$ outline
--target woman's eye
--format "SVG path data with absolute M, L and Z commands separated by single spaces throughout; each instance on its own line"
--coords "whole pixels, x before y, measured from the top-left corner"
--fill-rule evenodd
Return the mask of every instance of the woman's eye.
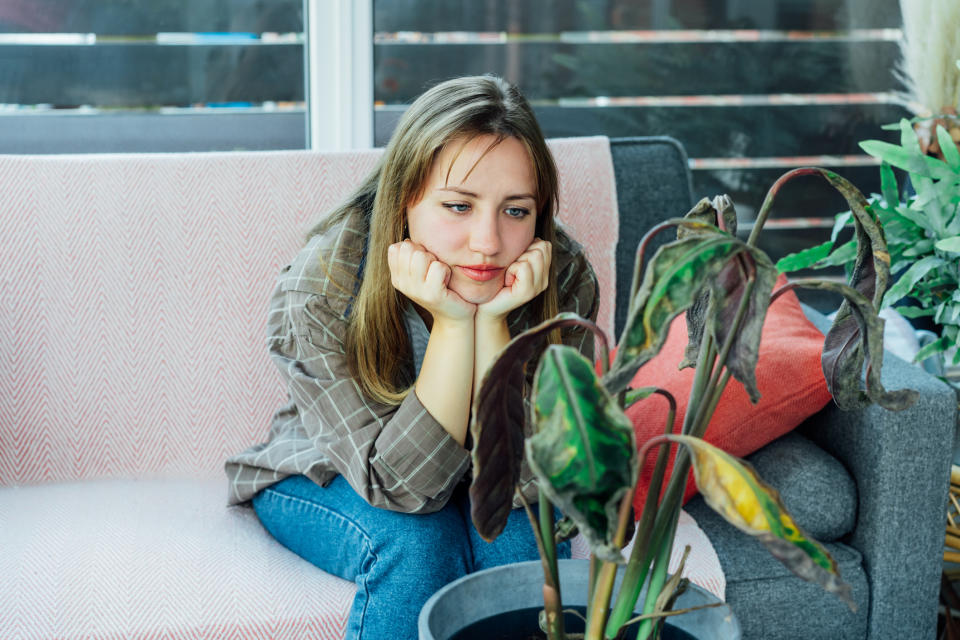
M 507 216 L 508 215 L 515 218 L 522 218 L 529 214 L 529 210 L 525 208 L 519 207 L 510 207 L 506 209 Z
M 444 207 L 458 213 L 463 213 L 469 210 L 469 205 L 464 203 L 452 203 L 448 202 L 443 204 Z

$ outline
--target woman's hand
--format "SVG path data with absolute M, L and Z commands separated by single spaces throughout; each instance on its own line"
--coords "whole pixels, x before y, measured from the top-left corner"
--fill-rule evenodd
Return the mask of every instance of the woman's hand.
M 434 322 L 446 320 L 465 320 L 474 318 L 477 306 L 464 300 L 461 296 L 447 287 L 451 274 L 451 268 L 439 260 L 431 253 L 418 244 L 407 239 L 402 242 L 390 245 L 388 249 L 388 264 L 391 275 L 391 283 L 399 291 L 433 315 Z
M 552 257 L 552 245 L 548 242 L 535 238 L 524 253 L 519 256 L 515 262 L 508 267 L 505 275 L 503 288 L 492 300 L 477 306 L 477 315 L 487 320 L 503 320 L 509 312 L 528 302 L 545 290 L 549 283 L 549 276 Z

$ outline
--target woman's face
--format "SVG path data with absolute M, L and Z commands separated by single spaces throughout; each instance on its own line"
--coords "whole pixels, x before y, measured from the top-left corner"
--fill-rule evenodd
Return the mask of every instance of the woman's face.
M 505 271 L 526 249 L 534 239 L 537 210 L 535 173 L 530 157 L 523 143 L 511 136 L 496 144 L 496 136 L 482 135 L 466 141 L 462 138 L 452 140 L 444 146 L 433 163 L 420 201 L 407 208 L 409 237 L 451 267 L 451 276 L 447 286 L 469 302 L 479 304 L 489 301 L 503 288 Z

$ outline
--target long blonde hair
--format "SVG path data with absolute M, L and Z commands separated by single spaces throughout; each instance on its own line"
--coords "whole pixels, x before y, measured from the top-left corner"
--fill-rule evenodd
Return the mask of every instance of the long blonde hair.
M 405 239 L 406 207 L 419 201 L 435 158 L 446 143 L 456 138 L 486 135 L 516 138 L 525 145 L 535 170 L 537 203 L 536 236 L 555 244 L 554 212 L 557 206 L 558 180 L 556 166 L 529 104 L 515 87 L 498 77 L 487 75 L 450 79 L 423 93 L 405 112 L 375 169 L 348 200 L 310 233 L 320 233 L 357 214 L 368 223 L 369 232 L 365 254 L 351 261 L 364 265 L 362 274 L 329 274 L 342 290 L 353 292 L 356 277 L 360 278 L 359 288 L 353 301 L 345 341 L 345 351 L 350 372 L 363 391 L 375 401 L 398 405 L 412 388 L 411 350 L 403 319 L 404 296 L 391 286 L 386 248 Z M 558 310 L 556 269 L 551 269 L 548 288 L 529 303 L 536 322 L 554 316 Z

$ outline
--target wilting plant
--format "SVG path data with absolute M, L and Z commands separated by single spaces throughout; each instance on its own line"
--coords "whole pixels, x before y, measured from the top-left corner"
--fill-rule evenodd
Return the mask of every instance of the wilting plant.
M 924 154 L 910 121 L 904 119 L 897 126 L 901 132 L 900 145 L 869 139 L 860 145 L 865 151 L 880 160 L 881 193 L 870 197 L 869 206 L 884 227 L 891 259 L 891 273 L 899 276 L 883 298 L 881 308 L 894 305 L 901 314 L 910 318 L 928 317 L 938 328 L 938 338 L 924 347 L 917 355 L 917 361 L 939 353 L 945 365 L 960 365 L 960 148 L 942 125 L 935 128 L 942 160 Z M 856 241 L 837 243 L 841 231 L 851 223 L 852 212 L 837 214 L 831 239 L 820 245 L 784 258 L 777 264 L 782 272 L 843 265 L 849 273 L 856 267 Z M 906 172 L 914 191 L 902 200 L 892 166 Z M 951 349 L 954 354 L 948 360 L 945 355 Z
M 875 312 L 888 286 L 890 264 L 883 231 L 863 195 L 845 179 L 821 168 L 801 168 L 785 174 L 770 188 L 748 241 L 736 237 L 736 213 L 727 195 L 699 202 L 684 218 L 667 220 L 649 231 L 638 248 L 627 321 L 610 365 L 606 337 L 593 323 L 565 312 L 513 338 L 484 377 L 471 424 L 473 446 L 472 519 L 480 535 L 491 541 L 502 531 L 518 490 L 522 458 L 526 459 L 539 484 L 539 517 L 527 506 L 544 569 L 544 609 L 540 623 L 551 640 L 565 640 L 562 599 L 558 578 L 557 543 L 580 530 L 591 549 L 586 639 L 616 638 L 634 616 L 644 584 L 648 586 L 637 638 L 655 636 L 684 583 L 679 574 L 668 579 L 667 568 L 690 467 L 706 502 L 736 527 L 755 537 L 798 576 L 821 585 L 855 607 L 829 553 L 796 525 L 776 494 L 747 464 L 702 441 L 721 395 L 731 376 L 744 385 L 753 403 L 760 399 L 755 377 L 761 331 L 770 302 L 789 289 L 804 287 L 837 292 L 844 299 L 823 346 L 822 365 L 829 390 L 841 408 L 859 407 L 874 402 L 894 411 L 909 406 L 917 395 L 912 390 L 886 391 L 880 382 L 883 322 Z M 755 245 L 778 190 L 791 178 L 810 174 L 822 176 L 846 197 L 856 229 L 856 263 L 849 284 L 809 279 L 796 280 L 773 292 L 778 272 L 768 256 Z M 683 365 L 696 367 L 688 407 L 679 435 L 673 433 L 674 400 L 667 391 L 655 388 L 628 389 L 632 377 L 663 347 L 671 321 L 682 312 L 687 314 L 689 341 Z M 672 406 L 663 434 L 637 448 L 633 428 L 623 409 L 633 403 L 666 400 Z M 633 523 L 632 502 L 641 466 L 655 447 L 654 471 L 620 590 L 614 598 L 615 577 L 624 562 L 621 552 Z M 576 326 L 589 327 L 600 343 L 601 373 L 573 347 L 554 344 L 542 349 L 550 331 Z M 662 247 L 644 265 L 647 246 L 654 235 L 675 227 L 678 239 Z M 541 352 L 528 405 L 525 400 L 526 364 Z M 671 442 L 678 445 L 673 473 L 663 484 Z M 554 523 L 554 504 L 565 516 Z M 529 420 L 531 436 L 524 437 L 524 420 Z

